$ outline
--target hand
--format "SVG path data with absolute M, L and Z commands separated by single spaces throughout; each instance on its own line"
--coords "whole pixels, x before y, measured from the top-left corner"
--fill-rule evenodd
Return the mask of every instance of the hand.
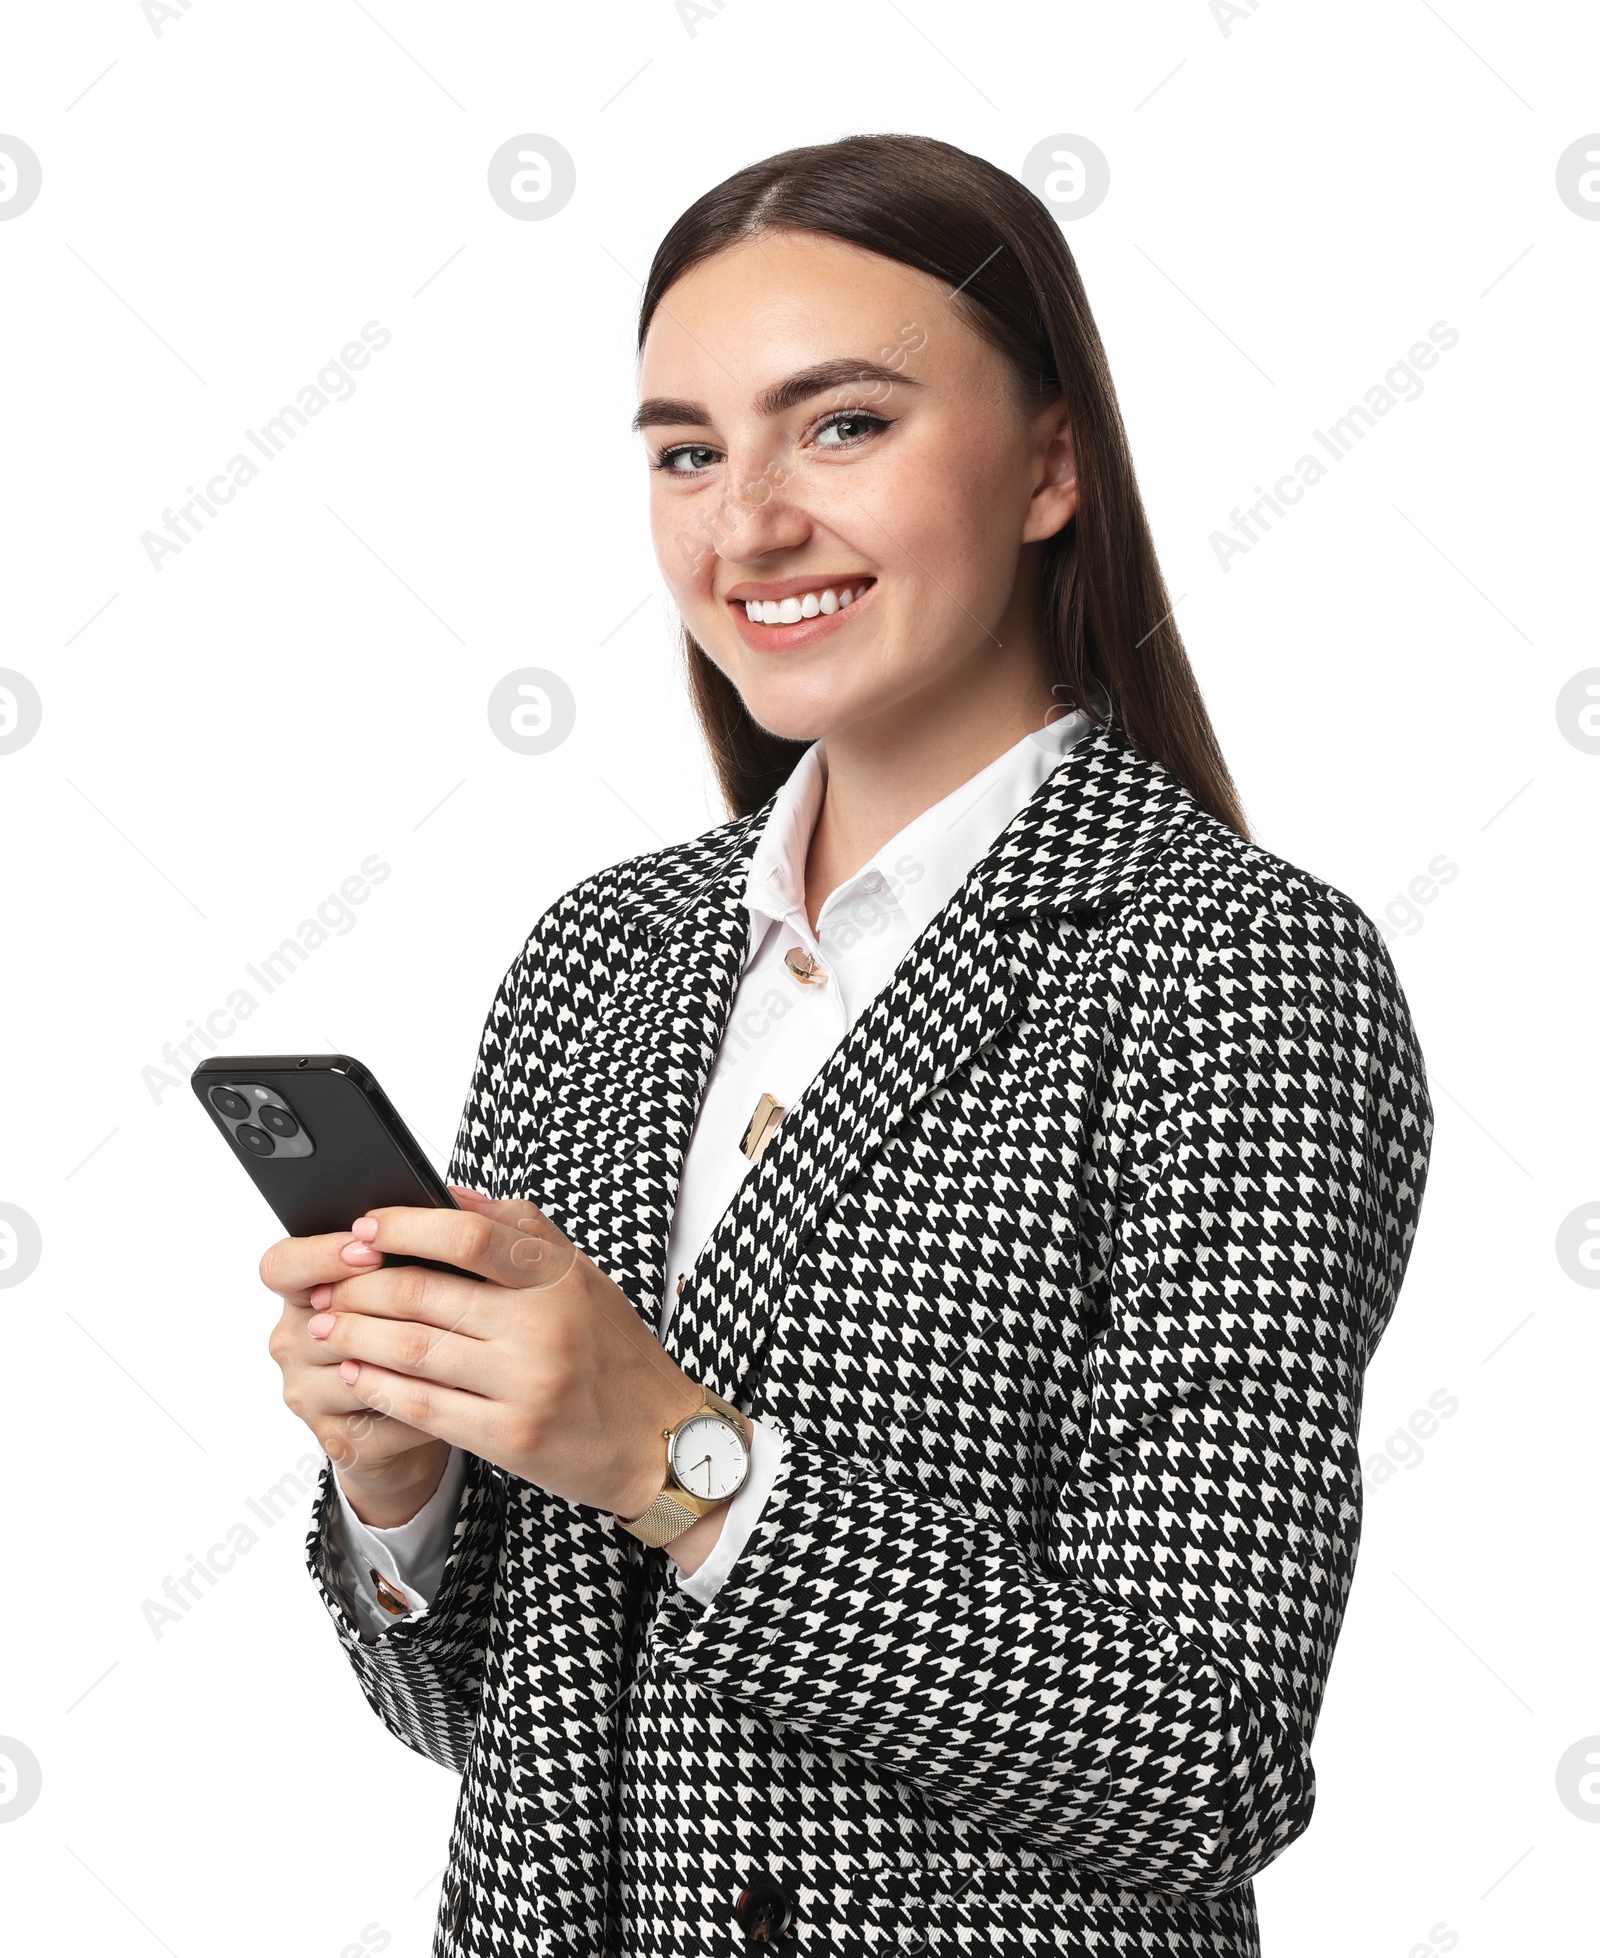
M 269 1352 L 282 1370 L 284 1402 L 306 1422 L 335 1467 L 346 1496 L 359 1518 L 375 1527 L 390 1527 L 411 1520 L 437 1488 L 449 1455 L 448 1444 L 369 1406 L 339 1377 L 337 1357 L 306 1331 L 314 1312 L 311 1291 L 357 1270 L 379 1266 L 382 1259 L 350 1231 L 286 1240 L 272 1244 L 260 1263 L 263 1283 L 283 1298 L 283 1310 L 268 1339 Z
M 308 1333 L 338 1365 L 337 1376 L 358 1401 L 407 1428 L 458 1446 L 558 1496 L 629 1518 L 641 1514 L 661 1488 L 666 1468 L 662 1429 L 676 1425 L 701 1404 L 701 1392 L 643 1323 L 628 1297 L 530 1201 L 498 1202 L 455 1188 L 462 1209 L 381 1208 L 354 1222 L 351 1235 L 376 1251 L 432 1259 L 478 1275 L 477 1279 L 410 1266 L 386 1266 L 323 1281 L 311 1288 Z

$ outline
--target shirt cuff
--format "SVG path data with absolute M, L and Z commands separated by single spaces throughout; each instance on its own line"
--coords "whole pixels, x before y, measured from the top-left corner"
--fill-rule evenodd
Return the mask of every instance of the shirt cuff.
M 721 1532 L 707 1557 L 692 1574 L 685 1575 L 672 1563 L 680 1591 L 702 1605 L 710 1605 L 755 1527 L 774 1484 L 788 1445 L 783 1432 L 751 1418 L 750 1468 L 745 1481 L 727 1507 Z
M 453 1446 L 437 1489 L 418 1513 L 406 1523 L 387 1529 L 364 1524 L 351 1507 L 335 1475 L 338 1504 L 335 1528 L 351 1579 L 358 1619 L 369 1631 L 382 1632 L 410 1613 L 425 1610 L 438 1586 L 448 1555 L 466 1472 L 466 1451 Z M 409 1610 L 404 1613 L 382 1603 L 378 1579 L 391 1599 L 403 1598 Z

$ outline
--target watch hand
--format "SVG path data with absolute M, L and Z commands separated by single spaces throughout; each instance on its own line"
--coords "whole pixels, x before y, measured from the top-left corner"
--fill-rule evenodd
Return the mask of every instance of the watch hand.
M 709 1452 L 701 1461 L 693 1465 L 691 1469 L 685 1474 L 685 1481 L 687 1482 L 688 1476 L 700 1468 L 707 1466 L 712 1459 Z M 709 1495 L 709 1477 L 707 1494 Z

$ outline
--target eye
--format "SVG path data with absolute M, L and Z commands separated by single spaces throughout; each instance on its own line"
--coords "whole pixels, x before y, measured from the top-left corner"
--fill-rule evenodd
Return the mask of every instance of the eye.
M 720 452 L 706 445 L 694 444 L 679 444 L 663 448 L 654 457 L 652 467 L 665 473 L 677 473 L 687 475 L 701 473 L 721 457 Z
M 846 409 L 835 411 L 824 418 L 812 433 L 815 446 L 824 449 L 838 449 L 856 446 L 891 425 L 889 419 L 866 411 Z M 836 436 L 837 440 L 826 439 Z

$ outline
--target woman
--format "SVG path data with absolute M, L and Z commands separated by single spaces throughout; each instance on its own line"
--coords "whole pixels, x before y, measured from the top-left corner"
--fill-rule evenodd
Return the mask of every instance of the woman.
M 734 819 L 702 836 L 594 874 L 542 917 L 495 998 L 452 1163 L 463 1212 L 385 1211 L 266 1254 L 286 1396 L 330 1454 L 308 1545 L 313 1571 L 366 1697 L 398 1738 L 464 1776 L 435 1952 L 636 1954 L 870 1950 L 1258 1952 L 1251 1878 L 1307 1827 L 1315 1790 L 1309 1750 L 1357 1549 L 1362 1372 L 1393 1309 L 1416 1223 L 1432 1125 L 1421 1061 L 1384 941 L 1352 900 L 1252 844 L 1169 612 L 1102 349 L 1060 231 L 1032 194 L 980 159 L 922 138 L 859 137 L 775 156 L 717 186 L 673 226 L 644 289 L 640 366 L 656 553 L 685 625 L 692 690 Z M 438 1259 L 476 1277 L 386 1263 L 385 1253 Z

